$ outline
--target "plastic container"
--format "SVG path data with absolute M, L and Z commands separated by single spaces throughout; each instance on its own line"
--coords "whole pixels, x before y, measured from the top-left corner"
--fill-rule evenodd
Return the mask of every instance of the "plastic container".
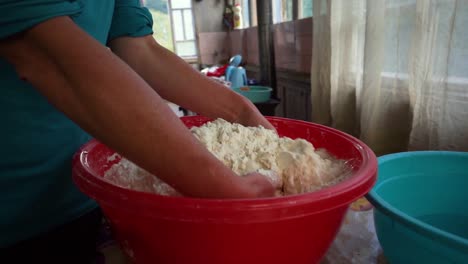
M 251 102 L 256 103 L 261 103 L 270 100 L 271 96 L 272 89 L 271 87 L 261 86 L 245 86 L 241 87 L 233 88 L 233 90 L 249 99 Z
M 370 193 L 368 198 L 375 207 L 374 215 L 377 234 L 385 254 L 390 263 L 423 263 L 427 264 L 460 263 L 468 263 L 468 153 L 453 152 L 423 151 L 421 152 L 410 152 L 387 155 L 379 158 L 379 169 L 378 182 Z
M 73 178 L 81 190 L 99 203 L 104 213 L 110 221 L 115 236 L 134 263 L 189 264 L 257 264 L 261 263 L 276 264 L 292 263 L 297 264 L 317 263 L 324 255 L 335 237 L 350 203 L 367 193 L 375 183 L 377 163 L 376 157 L 368 147 L 358 140 L 346 134 L 330 128 L 306 122 L 277 118 L 268 118 L 281 135 L 304 138 L 310 141 L 318 148 L 324 148 L 339 158 L 346 159 L 353 170 L 353 175 L 343 182 L 316 192 L 293 196 L 257 199 L 198 199 L 182 197 L 167 197 L 120 188 L 108 182 L 102 178 L 103 173 L 118 160 L 107 160 L 114 152 L 99 142 L 93 141 L 85 145 L 75 156 L 73 162 Z M 199 126 L 209 120 L 198 116 L 181 118 L 188 127 Z M 198 168 L 194 163 L 194 177 Z
M 226 80 L 230 82 L 232 88 L 236 88 L 243 87 L 247 85 L 247 81 L 246 70 L 242 67 L 238 67 L 228 66 L 226 70 L 226 75 L 225 73 Z
M 243 27 L 242 9 L 240 4 L 238 3 L 236 3 L 233 8 L 233 12 L 234 14 L 233 18 L 234 22 L 234 29 L 242 29 Z
M 239 67 L 242 61 L 242 56 L 238 54 L 230 58 L 229 62 L 229 66 L 238 67 Z

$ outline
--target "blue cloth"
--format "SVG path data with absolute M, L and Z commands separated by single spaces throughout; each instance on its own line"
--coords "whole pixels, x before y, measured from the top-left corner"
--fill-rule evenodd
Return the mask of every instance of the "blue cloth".
M 90 136 L 55 108 L 31 85 L 19 79 L 12 65 L 0 58 L 0 114 L 1 118 L 0 139 L 0 247 L 4 247 L 40 234 L 71 221 L 96 208 L 97 204 L 79 191 L 74 185 L 71 178 L 71 158 L 80 146 L 90 140 Z M 123 36 L 131 36 L 136 37 L 152 34 L 152 22 L 151 15 L 147 9 L 140 6 L 139 0 L 90 0 L 74 1 L 32 0 L 20 1 L 0 0 L 0 39 L 4 39 L 28 29 L 44 21 L 59 16 L 69 16 L 80 27 L 104 45 L 111 39 Z

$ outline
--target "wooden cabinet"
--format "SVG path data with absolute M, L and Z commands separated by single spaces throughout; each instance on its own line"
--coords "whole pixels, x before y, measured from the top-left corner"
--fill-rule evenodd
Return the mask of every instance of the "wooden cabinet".
M 311 119 L 311 99 L 310 82 L 305 82 L 296 80 L 286 77 L 277 78 L 278 95 L 281 99 L 282 103 L 282 109 L 277 113 L 285 117 L 295 119 L 310 121 Z
M 277 81 L 276 94 L 281 103 L 275 108 L 275 115 L 277 116 L 300 120 L 311 121 L 311 110 L 312 112 L 311 99 L 310 75 L 301 73 L 277 70 L 276 75 L 276 83 Z M 247 77 L 258 79 L 258 67 L 247 66 Z

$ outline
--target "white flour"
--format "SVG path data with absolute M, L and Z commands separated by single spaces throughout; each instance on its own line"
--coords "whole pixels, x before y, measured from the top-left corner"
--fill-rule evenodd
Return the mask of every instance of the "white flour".
M 237 124 L 232 124 L 219 118 L 200 127 L 192 128 L 193 135 L 205 145 L 210 152 L 240 176 L 254 172 L 258 172 L 267 176 L 277 189 L 277 195 L 289 195 L 315 191 L 327 186 L 335 184 L 349 175 L 349 170 L 343 161 L 335 159 L 322 150 L 316 150 L 311 143 L 302 139 L 293 140 L 286 137 L 279 137 L 276 132 L 262 127 L 247 127 Z M 141 191 L 156 193 L 163 195 L 179 195 L 174 189 L 157 178 L 124 158 L 120 162 L 112 166 L 105 174 L 105 178 L 120 186 Z

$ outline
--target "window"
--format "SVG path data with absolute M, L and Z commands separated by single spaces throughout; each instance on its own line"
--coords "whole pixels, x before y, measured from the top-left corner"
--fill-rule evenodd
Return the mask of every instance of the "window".
M 468 38 L 466 32 L 465 26 L 468 20 L 468 4 L 464 1 L 459 4 L 457 10 L 453 9 L 450 3 L 442 1 L 437 1 L 430 5 L 432 12 L 437 15 L 433 27 L 438 29 L 433 32 L 433 45 L 440 45 L 440 50 L 445 49 L 441 40 L 447 38 L 446 41 L 451 45 L 447 49 L 447 55 L 434 56 L 431 70 L 435 72 L 445 72 L 449 76 L 448 83 L 452 82 L 456 80 L 466 83 L 468 82 Z M 417 1 L 413 0 L 399 0 L 386 2 L 385 16 L 386 20 L 385 34 L 386 38 L 385 57 L 384 72 L 397 74 L 407 74 L 411 56 L 412 48 L 416 39 L 415 34 L 419 21 L 416 21 L 417 17 Z M 453 32 L 444 32 L 445 29 L 453 27 Z M 454 11 L 456 14 L 453 19 L 451 17 Z
M 312 17 L 313 13 L 313 0 L 270 0 L 272 4 L 272 18 L 274 24 L 296 20 L 305 18 Z M 257 26 L 257 0 L 236 0 L 236 3 L 240 3 L 242 7 L 242 11 L 243 19 L 244 23 L 243 28 L 253 27 Z
M 312 5 L 313 0 L 299 0 L 298 3 L 298 17 L 299 19 L 311 17 L 313 16 L 313 3 Z
M 257 16 L 257 1 L 255 0 L 250 0 L 250 26 L 253 27 L 257 26 L 258 25 Z
M 312 4 L 313 6 L 313 0 L 272 0 L 273 16 L 273 23 L 279 23 L 310 17 L 312 17 L 313 13 Z
M 192 10 L 192 5 L 191 0 L 144 0 L 143 3 L 150 11 L 153 17 L 154 23 L 153 25 L 154 37 L 162 46 L 174 52 L 181 57 L 192 58 L 197 56 L 197 50 L 195 36 L 194 20 Z
M 294 20 L 293 19 L 293 2 L 297 2 L 296 1 L 290 0 L 271 0 L 272 2 L 273 22 L 274 23 L 280 23 L 290 21 Z
M 174 1 L 170 1 L 170 9 L 172 20 L 172 25 L 174 33 L 173 37 L 175 46 L 175 51 L 179 56 L 184 57 L 197 57 L 197 51 L 195 37 L 194 22 L 192 10 L 192 5 L 191 0 L 176 0 Z
M 158 42 L 159 44 L 172 51 L 174 51 L 174 46 L 172 36 L 172 32 L 171 21 L 168 10 L 169 10 L 167 0 L 146 0 L 142 3 L 148 8 L 152 15 L 154 21 L 153 25 L 154 37 Z
M 250 12 L 250 0 L 242 0 L 241 6 L 242 8 L 242 14 L 243 24 L 243 28 L 247 28 L 250 27 L 250 17 L 251 19 Z

